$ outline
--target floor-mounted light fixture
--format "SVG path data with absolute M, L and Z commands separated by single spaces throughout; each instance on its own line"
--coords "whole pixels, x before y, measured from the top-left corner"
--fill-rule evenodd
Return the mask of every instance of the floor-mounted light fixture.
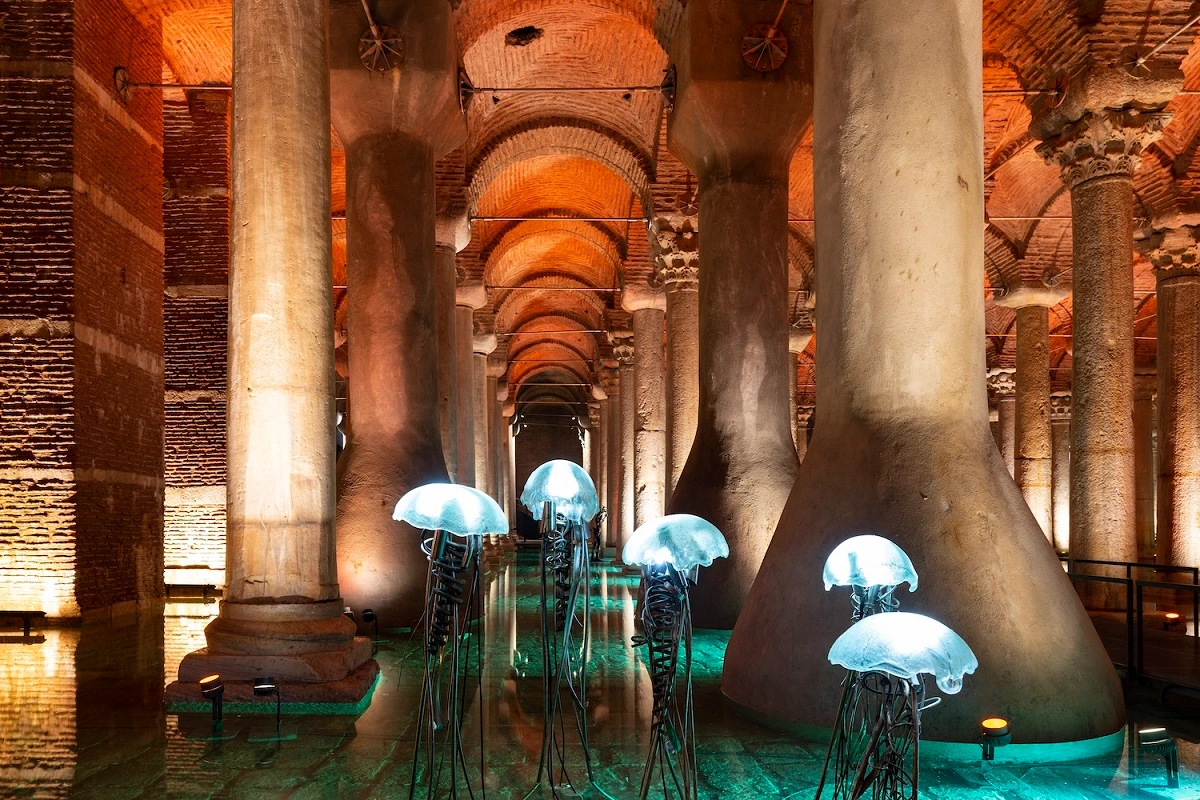
M 219 729 L 223 723 L 223 700 L 224 686 L 220 674 L 213 674 L 202 678 L 198 682 L 202 696 L 211 702 L 212 712 L 212 722 L 214 729 Z
M 1163 630 L 1169 630 L 1182 622 L 1181 615 L 1177 612 L 1167 612 L 1164 616 Z
M 1179 760 L 1177 744 L 1173 738 L 1169 737 L 1165 728 L 1161 727 L 1139 729 L 1138 734 L 1139 747 L 1142 751 L 1163 757 L 1166 763 L 1168 788 L 1179 788 L 1178 772 L 1179 768 Z
M 373 610 L 368 608 L 363 610 L 361 615 L 363 623 L 373 624 L 372 657 L 376 655 L 378 651 L 379 635 L 379 624 L 377 616 Z
M 982 720 L 981 725 L 981 733 L 979 741 L 982 748 L 982 761 L 989 762 L 994 760 L 996 748 L 1003 747 L 1011 743 L 1012 736 L 1008 720 L 998 717 L 993 717 Z
M 277 737 L 280 733 L 281 725 L 281 696 L 278 687 L 273 678 L 266 676 L 256 678 L 253 688 L 253 694 L 256 696 L 269 696 L 274 695 L 276 702 L 276 731 Z

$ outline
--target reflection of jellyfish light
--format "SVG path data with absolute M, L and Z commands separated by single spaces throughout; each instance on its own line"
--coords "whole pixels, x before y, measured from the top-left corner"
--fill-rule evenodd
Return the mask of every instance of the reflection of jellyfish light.
M 833 586 L 898 586 L 902 583 L 908 582 L 910 592 L 916 591 L 918 581 L 915 569 L 907 554 L 894 543 L 883 537 L 868 534 L 851 537 L 838 545 L 827 558 L 823 572 L 824 586 L 827 591 Z
M 717 528 L 702 518 L 686 514 L 673 514 L 648 522 L 637 529 L 626 543 L 622 552 L 622 558 L 625 563 L 646 566 L 669 564 L 682 573 L 699 566 L 709 566 L 717 558 L 729 557 L 729 549 L 725 538 Z
M 488 495 L 471 487 L 445 483 L 432 483 L 411 490 L 400 499 L 393 514 L 393 519 L 405 522 L 416 528 L 430 531 L 443 530 L 460 536 L 490 534 L 507 534 L 509 530 L 508 521 L 497 503 Z
M 580 466 L 570 461 L 556 459 L 544 463 L 532 472 L 526 483 L 520 499 L 522 504 L 536 520 L 540 521 L 544 503 L 552 503 L 556 514 L 571 522 L 587 523 L 599 512 L 598 496 L 593 481 Z
M 868 616 L 854 624 L 836 640 L 829 652 L 829 662 L 855 672 L 883 672 L 916 683 L 922 673 L 932 674 L 939 688 L 948 695 L 961 691 L 963 675 L 975 672 L 978 666 L 977 658 L 963 639 L 942 623 L 923 615 L 906 612 L 895 612 L 888 614 Z

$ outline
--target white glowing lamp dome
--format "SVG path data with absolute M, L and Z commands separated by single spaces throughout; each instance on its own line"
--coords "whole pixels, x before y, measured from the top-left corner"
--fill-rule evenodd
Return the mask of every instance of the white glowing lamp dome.
M 627 564 L 645 565 L 670 564 L 679 571 L 686 571 L 698 566 L 709 566 L 715 559 L 729 557 L 728 545 L 722 533 L 708 521 L 690 514 L 672 514 L 650 521 L 637 528 L 626 543 L 622 552 L 622 559 Z
M 583 468 L 571 461 L 556 459 L 544 463 L 532 472 L 526 483 L 520 499 L 522 504 L 536 520 L 540 520 L 544 503 L 552 502 L 555 512 L 571 522 L 585 523 L 594 518 L 599 511 L 599 501 L 593 481 Z
M 914 566 L 905 552 L 893 542 L 881 536 L 866 534 L 851 537 L 840 543 L 831 553 L 825 563 L 823 575 L 824 585 L 827 591 L 833 586 L 898 586 L 902 583 L 908 583 L 910 592 L 917 591 L 918 579 Z
M 508 534 L 509 523 L 499 505 L 488 495 L 471 487 L 447 483 L 430 483 L 414 489 L 404 495 L 397 504 L 393 514 L 393 519 L 407 523 L 418 529 L 431 530 L 441 530 L 460 536 L 480 536 L 486 534 Z
M 920 674 L 931 674 L 939 688 L 947 694 L 957 694 L 961 689 L 964 675 L 972 673 L 978 668 L 978 661 L 971 649 L 961 637 L 942 623 L 924 615 L 908 612 L 896 612 L 868 616 L 855 623 L 836 640 L 829 652 L 828 658 L 831 663 L 856 672 L 882 672 L 915 682 Z

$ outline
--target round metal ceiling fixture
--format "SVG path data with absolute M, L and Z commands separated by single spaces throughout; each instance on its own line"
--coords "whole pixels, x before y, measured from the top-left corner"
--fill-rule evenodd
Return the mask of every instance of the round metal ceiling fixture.
M 360 38 L 358 45 L 358 52 L 363 65 L 369 70 L 375 72 L 386 72 L 396 69 L 403 60 L 404 50 L 403 40 L 395 29 L 385 25 L 372 25 Z
M 788 51 L 788 43 L 786 38 L 776 25 L 771 23 L 758 23 L 749 28 L 743 36 L 741 50 L 743 60 L 748 66 L 756 71 L 765 73 L 778 69 L 785 61 Z

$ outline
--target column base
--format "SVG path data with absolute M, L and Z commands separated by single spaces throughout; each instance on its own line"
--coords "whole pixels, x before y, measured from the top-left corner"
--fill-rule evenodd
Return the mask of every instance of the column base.
M 371 640 L 366 637 L 354 637 L 349 644 L 339 649 L 307 653 L 274 654 L 220 653 L 205 647 L 186 655 L 180 665 L 178 675 L 181 682 L 194 683 L 204 676 L 216 673 L 221 675 L 227 687 L 231 681 L 251 681 L 262 676 L 269 676 L 280 682 L 327 683 L 341 680 L 371 661 Z
M 370 641 L 363 636 L 354 641 L 365 644 L 366 660 L 339 679 L 315 682 L 286 678 L 277 673 L 267 673 L 276 680 L 284 713 L 340 714 L 357 714 L 365 710 L 380 672 L 378 664 L 370 658 Z M 274 714 L 276 705 L 273 697 L 258 697 L 253 694 L 253 679 L 241 679 L 240 673 L 225 669 L 225 663 L 207 662 L 211 669 L 201 675 L 219 672 L 223 678 L 226 714 Z M 212 705 L 202 697 L 196 678 L 184 677 L 181 665 L 181 679 L 170 684 L 165 690 L 166 710 L 173 713 L 208 712 Z M 223 659 L 227 657 L 209 657 L 204 650 L 187 656 L 196 667 L 205 663 L 206 658 Z

